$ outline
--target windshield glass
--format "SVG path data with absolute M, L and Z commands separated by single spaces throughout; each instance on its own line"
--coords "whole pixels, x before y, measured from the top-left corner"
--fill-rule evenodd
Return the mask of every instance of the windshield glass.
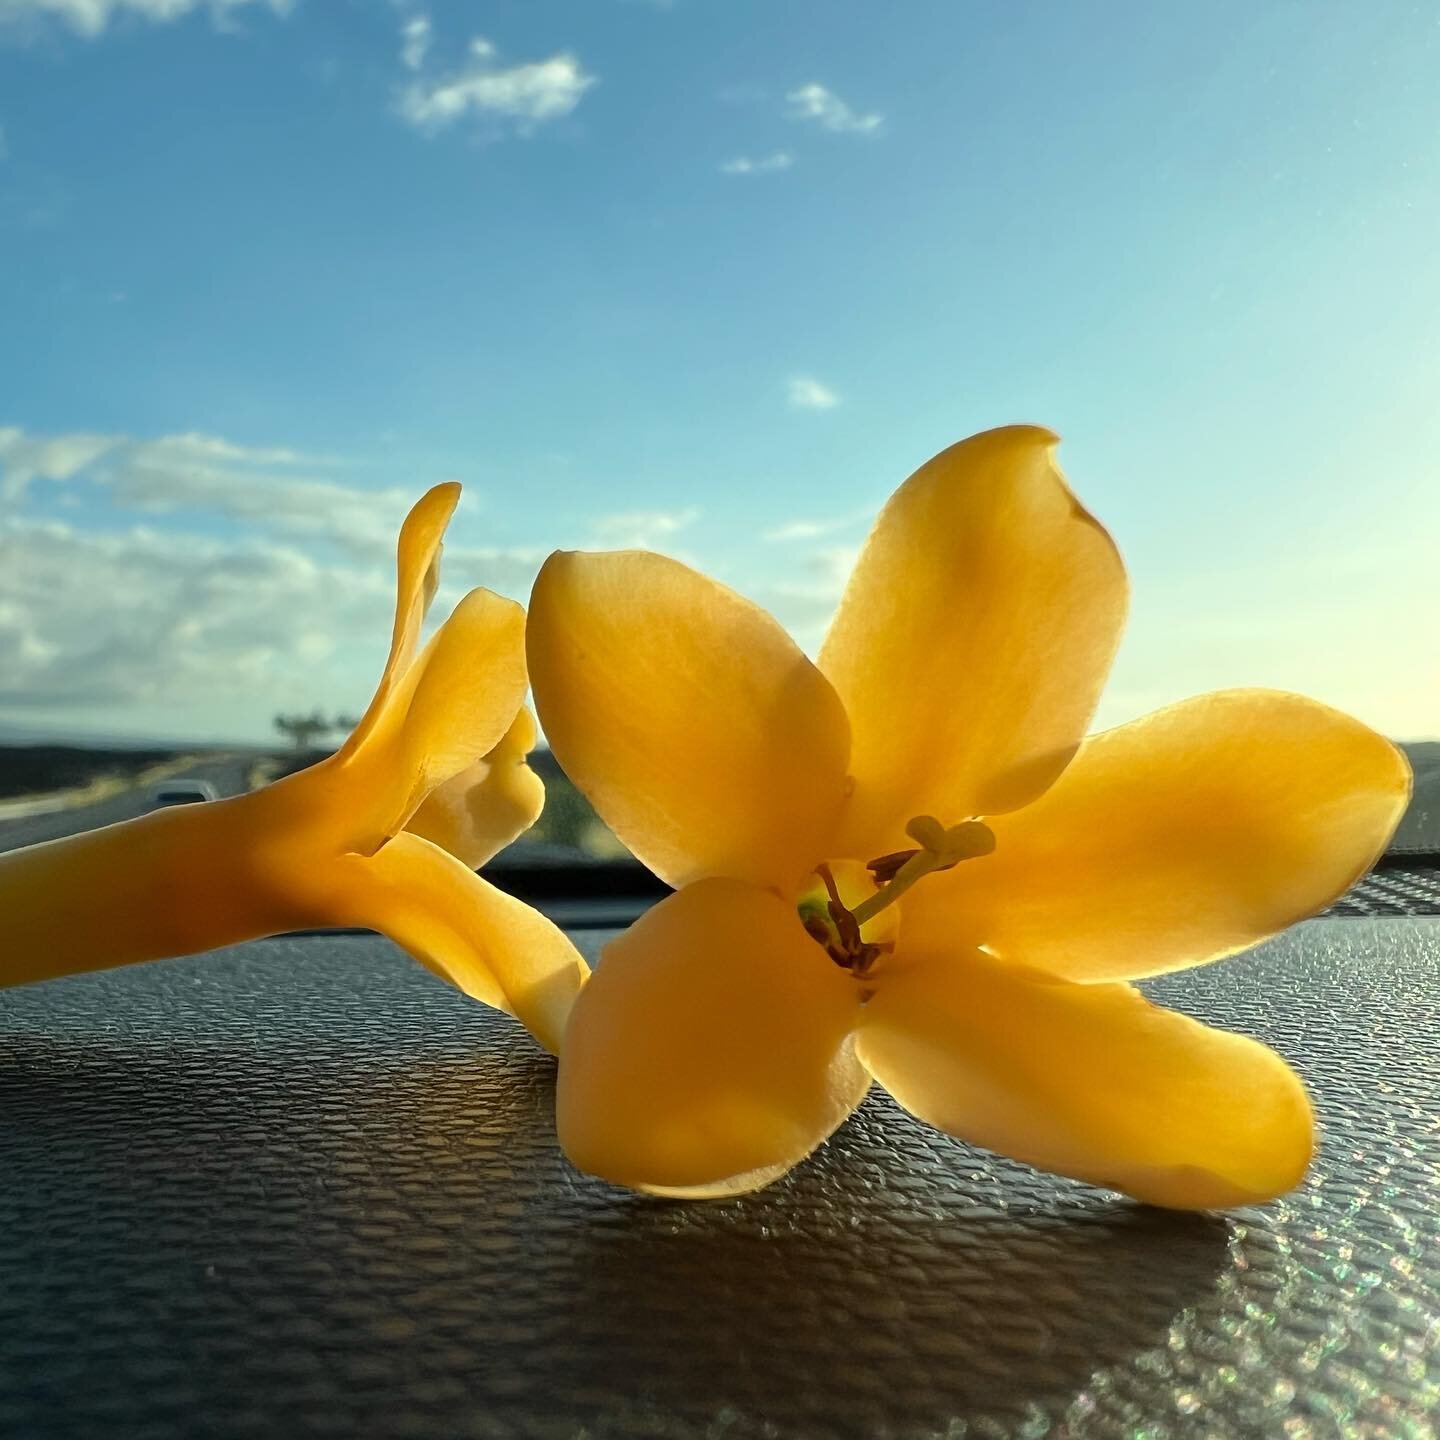
M 1418 789 L 1397 846 L 1440 849 L 1440 678 L 1428 622 L 1439 599 L 1440 267 L 1439 30 L 1428 7 L 1397 3 L 980 5 L 587 0 L 485 6 L 382 0 L 0 0 L 0 843 L 8 845 L 268 782 L 337 745 L 366 706 L 390 638 L 395 533 L 410 503 L 437 481 L 462 480 L 433 619 L 478 584 L 522 600 L 551 549 L 656 548 L 713 575 L 770 610 L 813 655 L 879 504 L 918 463 L 966 434 L 1019 420 L 1053 427 L 1069 482 L 1117 538 L 1134 583 L 1129 629 L 1095 723 L 1107 727 L 1205 689 L 1263 685 L 1316 696 L 1408 745 Z M 550 806 L 522 844 L 562 862 L 625 852 L 543 753 Z

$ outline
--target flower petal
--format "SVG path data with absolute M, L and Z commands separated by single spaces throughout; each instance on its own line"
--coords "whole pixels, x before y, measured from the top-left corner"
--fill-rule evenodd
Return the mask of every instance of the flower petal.
M 459 860 L 420 837 L 406 833 L 395 836 L 372 856 L 346 855 L 316 876 L 318 924 L 367 926 L 383 932 L 428 967 L 471 996 L 515 1015 L 545 1048 L 557 1053 L 569 1012 L 589 968 L 565 935 L 539 912 L 485 882 Z
M 1064 768 L 1085 732 L 1118 643 L 1126 609 L 1127 581 L 1110 535 L 1079 505 L 1050 458 L 1057 437 L 1037 427 L 1016 426 L 975 435 L 934 457 L 901 486 L 883 510 L 856 565 L 818 661 L 844 702 L 853 730 L 851 768 L 857 783 L 841 852 L 867 858 L 902 844 L 904 823 L 919 812 L 937 815 L 944 823 L 1014 810 L 1044 791 Z
M 405 829 L 440 846 L 472 869 L 478 869 L 535 823 L 543 808 L 545 795 L 543 783 L 525 761 L 536 740 L 536 724 L 528 708 L 522 708 L 498 745 L 478 761 L 433 790 L 411 818 Z
M 819 859 L 831 854 L 835 819 L 843 802 L 849 734 L 842 706 L 827 681 L 769 615 L 733 592 L 676 561 L 645 552 L 559 553 L 547 559 L 532 594 L 528 638 L 531 677 L 541 723 L 559 761 L 621 840 L 666 881 L 678 888 L 707 876 L 726 875 L 791 892 Z
M 1294 1187 L 1303 1176 L 1313 1147 L 1313 1116 L 1301 1081 L 1278 1055 L 1253 1039 L 1218 1030 L 1156 1006 L 1127 984 L 1077 985 L 975 952 L 929 953 L 879 980 L 856 1040 L 860 1056 L 881 1083 L 910 1112 L 950 1134 L 1042 1169 L 1118 1190 L 1151 1204 L 1177 1208 L 1214 1208 L 1266 1201 Z
M 462 491 L 459 483 L 449 482 L 433 487 L 411 509 L 401 529 L 397 545 L 397 597 L 391 644 L 384 672 L 366 712 L 342 749 L 342 755 L 358 747 L 374 728 L 390 694 L 412 662 L 422 622 L 438 583 L 439 560 L 442 538 Z
M 769 892 L 733 879 L 700 881 L 661 902 L 604 951 L 601 962 L 576 1004 L 560 1061 L 556 1120 L 562 1145 L 577 1167 L 620 1184 L 672 1194 L 728 1194 L 767 1183 L 816 1148 L 862 1099 L 868 1080 L 854 1059 L 848 1037 L 860 1011 L 855 983 L 804 933 L 794 909 Z
M 903 933 L 907 946 L 981 942 L 994 952 L 1075 980 L 1133 979 L 1194 965 L 1238 951 L 1327 905 L 1372 865 L 1403 813 L 1410 793 L 1409 767 L 1396 747 L 1355 720 L 1314 701 L 1278 692 L 1241 690 L 1196 697 L 1090 739 L 1050 792 L 1026 809 L 990 822 L 997 839 L 994 853 L 917 884 L 904 903 Z
M 522 706 L 526 688 L 523 609 L 516 603 L 481 588 L 466 595 L 393 690 L 364 742 L 337 755 L 337 777 L 351 808 L 355 835 L 351 847 L 368 852 L 404 826 L 429 792 L 467 769 L 501 742 Z

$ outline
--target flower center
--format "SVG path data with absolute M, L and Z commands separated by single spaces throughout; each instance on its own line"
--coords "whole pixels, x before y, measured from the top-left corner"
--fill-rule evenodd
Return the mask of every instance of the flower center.
M 819 884 L 800 898 L 797 911 L 808 934 L 825 948 L 835 962 L 863 978 L 877 961 L 894 948 L 897 914 L 889 909 L 906 891 L 929 874 L 952 868 L 961 861 L 989 854 L 995 849 L 995 835 L 982 821 L 971 819 L 947 828 L 932 816 L 917 816 L 906 825 L 906 833 L 917 846 L 880 856 L 861 867 L 855 862 L 821 862 L 814 868 Z M 878 887 L 866 894 L 866 871 L 870 885 Z

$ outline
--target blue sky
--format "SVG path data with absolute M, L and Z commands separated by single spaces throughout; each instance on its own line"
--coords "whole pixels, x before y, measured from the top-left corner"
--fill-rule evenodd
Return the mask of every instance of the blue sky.
M 482 582 L 521 597 L 547 549 L 641 543 L 682 555 L 764 602 L 813 648 L 870 516 L 888 491 L 935 449 L 988 425 L 1035 419 L 1061 432 L 1066 473 L 1121 543 L 1136 582 L 1131 628 L 1100 721 L 1109 724 L 1202 689 L 1259 683 L 1306 691 L 1405 739 L 1440 734 L 1440 258 L 1440 14 L 1389 0 L 1175 6 L 1108 0 L 672 0 L 521 0 L 421 5 L 378 0 L 0 0 L 0 723 L 200 737 L 264 738 L 275 709 L 361 705 L 385 648 L 389 537 L 408 500 L 440 478 L 467 484 L 447 555 L 448 594 Z

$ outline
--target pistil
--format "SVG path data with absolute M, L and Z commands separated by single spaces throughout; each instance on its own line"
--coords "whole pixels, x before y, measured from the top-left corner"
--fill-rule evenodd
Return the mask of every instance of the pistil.
M 930 815 L 912 818 L 905 832 L 918 843 L 918 849 L 891 853 L 870 862 L 867 867 L 878 882 L 888 876 L 888 883 L 851 912 L 857 927 L 862 926 L 900 898 L 903 893 L 928 874 L 949 869 L 963 860 L 990 854 L 995 848 L 995 835 L 982 821 L 972 819 L 947 828 Z

